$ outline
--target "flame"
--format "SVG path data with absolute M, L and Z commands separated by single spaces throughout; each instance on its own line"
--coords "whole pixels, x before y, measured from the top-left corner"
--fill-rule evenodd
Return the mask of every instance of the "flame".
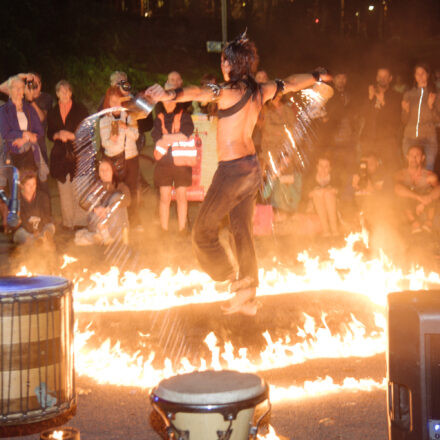
M 63 431 L 55 431 L 51 434 L 51 438 L 54 440 L 62 440 L 63 438 Z
M 69 255 L 64 254 L 63 257 L 63 263 L 60 269 L 64 269 L 66 267 L 70 264 L 75 263 L 73 262 L 79 261 L 76 258 L 68 256 Z
M 217 336 L 212 332 L 206 336 L 205 343 L 210 351 L 210 359 L 190 360 L 184 357 L 173 363 L 170 359 L 166 359 L 162 368 L 154 368 L 153 363 L 156 354 L 152 351 L 145 358 L 140 351 L 130 354 L 125 351 L 119 341 L 113 342 L 108 338 L 99 348 L 93 348 L 89 341 L 93 334 L 92 323 L 83 331 L 75 330 L 76 371 L 80 375 L 91 377 L 97 382 L 139 387 L 147 389 L 156 386 L 162 379 L 178 374 L 209 369 L 231 369 L 239 371 L 258 372 L 303 363 L 311 359 L 332 358 L 365 357 L 383 353 L 386 346 L 385 317 L 383 313 L 374 314 L 377 331 L 368 334 L 365 326 L 353 315 L 343 334 L 332 334 L 326 322 L 326 315 L 322 314 L 320 322 L 304 313 L 304 325 L 297 329 L 296 335 L 288 335 L 274 340 L 268 330 L 263 335 L 267 345 L 260 353 L 251 358 L 246 347 L 234 347 L 230 341 L 219 347 Z M 434 272 L 426 273 L 422 267 L 415 267 L 406 274 L 392 263 L 382 251 L 376 258 L 367 259 L 364 253 L 357 250 L 361 244 L 368 248 L 368 234 L 349 234 L 344 248 L 330 250 L 328 259 L 312 258 L 306 250 L 297 256 L 302 269 L 294 271 L 278 264 L 274 269 L 260 269 L 260 287 L 256 295 L 275 295 L 316 290 L 336 290 L 365 295 L 375 307 L 385 306 L 388 292 L 411 289 L 422 289 L 440 283 L 440 275 Z M 76 313 L 142 310 L 160 310 L 197 303 L 210 303 L 229 299 L 231 294 L 220 289 L 207 275 L 196 270 L 173 272 L 169 267 L 158 275 L 146 268 L 138 273 L 127 272 L 123 274 L 114 266 L 109 272 L 88 274 L 86 270 L 74 282 L 74 301 Z M 332 378 L 327 377 L 284 388 L 272 387 L 271 400 L 297 399 L 345 390 L 349 391 L 383 389 L 384 381 L 376 382 L 370 378 L 360 379 L 347 378 L 340 384 L 335 384 Z M 64 263 L 68 264 L 74 260 L 65 255 Z M 23 267 L 19 274 L 30 275 Z
M 280 439 L 276 434 L 275 430 L 274 429 L 270 424 L 269 427 L 268 432 L 267 434 L 263 436 L 259 434 L 257 434 L 257 440 L 280 440 Z

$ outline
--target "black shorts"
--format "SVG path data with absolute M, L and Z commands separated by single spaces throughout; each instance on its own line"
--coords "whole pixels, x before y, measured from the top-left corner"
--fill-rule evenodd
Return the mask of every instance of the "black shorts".
M 188 166 L 178 166 L 174 165 L 171 155 L 167 154 L 161 159 L 157 163 L 154 172 L 154 183 L 156 187 L 166 186 L 183 187 L 187 187 L 191 186 L 192 182 L 192 168 Z

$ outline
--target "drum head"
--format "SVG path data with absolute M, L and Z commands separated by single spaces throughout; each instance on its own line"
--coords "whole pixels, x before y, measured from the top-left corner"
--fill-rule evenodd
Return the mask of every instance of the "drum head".
M 197 372 L 176 376 L 163 380 L 154 391 L 154 395 L 164 400 L 175 403 L 202 405 L 209 404 L 214 405 L 234 403 L 249 400 L 265 394 L 267 390 L 267 386 L 264 380 L 254 374 L 231 371 L 205 371 L 203 372 Z
M 9 277 L 0 277 L 0 297 L 17 294 L 29 294 L 41 292 L 60 291 L 69 286 L 69 281 L 66 279 L 61 277 L 49 276 L 15 277 L 11 276 Z

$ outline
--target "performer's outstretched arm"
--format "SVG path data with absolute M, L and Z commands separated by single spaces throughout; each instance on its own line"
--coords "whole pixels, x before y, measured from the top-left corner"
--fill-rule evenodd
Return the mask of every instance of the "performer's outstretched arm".
M 331 76 L 324 69 L 315 71 L 311 74 L 298 74 L 292 75 L 283 80 L 270 81 L 262 85 L 263 95 L 263 101 L 265 102 L 274 98 L 276 94 L 280 93 L 284 94 L 301 90 L 313 86 L 318 81 L 323 81 L 327 82 L 331 80 Z
M 212 100 L 216 92 L 210 87 L 202 87 L 191 85 L 184 88 L 180 88 L 172 90 L 164 90 L 164 88 L 158 84 L 155 84 L 147 89 L 144 93 L 145 96 L 151 98 L 155 101 L 163 101 L 182 102 L 195 101 L 204 102 Z

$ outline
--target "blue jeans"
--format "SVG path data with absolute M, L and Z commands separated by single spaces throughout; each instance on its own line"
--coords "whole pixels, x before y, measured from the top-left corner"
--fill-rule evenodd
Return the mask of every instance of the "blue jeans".
M 253 240 L 253 213 L 256 196 L 261 184 L 261 170 L 255 154 L 234 160 L 220 162 L 194 224 L 193 233 L 193 245 L 196 256 L 202 268 L 216 281 L 223 281 L 228 279 L 234 271 L 233 267 L 224 249 L 219 240 L 219 231 L 221 223 L 225 216 L 229 216 L 231 230 L 235 243 L 236 256 L 239 268 L 239 280 L 249 275 L 254 281 L 254 286 L 258 286 L 258 270 Z
M 429 137 L 409 138 L 404 136 L 402 146 L 404 156 L 406 157 L 408 151 L 411 146 L 417 145 L 423 147 L 426 158 L 426 169 L 433 171 L 438 149 L 438 144 L 436 136 L 427 136 Z

